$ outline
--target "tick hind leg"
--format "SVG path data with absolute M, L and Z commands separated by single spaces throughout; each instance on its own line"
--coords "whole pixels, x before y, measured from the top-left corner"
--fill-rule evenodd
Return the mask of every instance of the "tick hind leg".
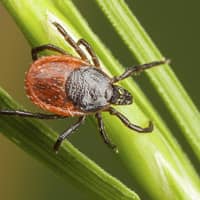
M 53 23 L 61 34 L 62 34 L 64 38 L 75 50 L 80 56 L 82 59 L 88 62 L 89 62 L 85 53 L 84 52 L 79 46 L 73 39 L 66 31 L 61 25 L 56 22 L 53 22 Z
M 114 109 L 115 108 L 110 107 L 107 111 L 112 115 L 115 115 L 117 117 L 129 128 L 140 133 L 148 133 L 153 131 L 153 125 L 151 121 L 149 122 L 149 126 L 144 128 L 141 127 L 132 123 L 121 113 Z
M 79 45 L 83 45 L 86 49 L 90 55 L 92 59 L 93 63 L 96 67 L 100 67 L 100 64 L 97 56 L 95 52 L 87 41 L 83 39 L 79 39 L 81 40 L 78 40 L 77 44 Z
M 44 50 L 50 50 L 55 51 L 62 54 L 66 55 L 70 55 L 68 54 L 62 49 L 54 45 L 50 44 L 46 44 L 44 45 L 39 46 L 32 48 L 32 49 L 31 53 L 33 61 L 37 60 L 38 58 L 38 53 L 39 53 Z
M 100 133 L 100 134 L 102 137 L 104 142 L 111 148 L 115 150 L 116 150 L 116 145 L 112 144 L 112 143 L 108 137 L 105 131 L 105 129 L 101 114 L 100 113 L 96 113 L 95 117 L 96 117 L 97 120 Z
M 61 144 L 64 139 L 65 139 L 79 127 L 85 120 L 86 116 L 81 116 L 83 117 L 79 117 L 78 121 L 74 124 L 72 126 L 59 136 L 55 144 L 54 145 L 54 151 L 57 153 Z
M 68 118 L 65 116 L 56 115 L 50 114 L 39 113 L 35 113 L 19 110 L 0 110 L 0 116 L 3 115 L 8 116 L 12 116 L 27 117 L 31 118 L 44 119 L 59 119 Z

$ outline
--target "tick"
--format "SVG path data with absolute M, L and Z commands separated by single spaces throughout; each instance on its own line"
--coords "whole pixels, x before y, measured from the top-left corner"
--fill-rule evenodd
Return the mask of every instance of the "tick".
M 78 120 L 59 136 L 54 146 L 54 150 L 57 152 L 62 142 L 83 123 L 88 115 L 95 115 L 98 123 L 99 131 L 105 143 L 109 145 L 110 148 L 115 148 L 115 146 L 108 137 L 105 131 L 101 113 L 103 112 L 107 112 L 119 118 L 124 125 L 133 130 L 139 133 L 148 133 L 153 131 L 153 125 L 150 121 L 148 126 L 143 128 L 130 122 L 124 115 L 110 105 L 127 105 L 132 104 L 133 98 L 129 91 L 118 85 L 116 83 L 130 76 L 143 71 L 152 67 L 167 63 L 170 61 L 168 60 L 162 60 L 131 67 L 126 69 L 125 72 L 118 76 L 110 77 L 101 69 L 99 60 L 95 53 L 86 40 L 82 39 L 75 42 L 60 24 L 54 22 L 53 24 L 68 43 L 77 53 L 81 57 L 76 57 L 66 53 L 63 49 L 51 44 L 47 44 L 33 48 L 32 51 L 32 56 L 33 62 L 26 75 L 25 82 L 25 87 L 27 95 L 31 101 L 42 109 L 55 114 L 34 113 L 18 110 L 0 110 L 0 115 L 10 115 L 43 119 L 59 119 L 77 116 Z M 45 50 L 51 50 L 60 53 L 60 55 L 55 55 L 38 57 L 38 53 Z M 82 45 L 86 49 L 91 58 L 89 59 L 80 47 Z

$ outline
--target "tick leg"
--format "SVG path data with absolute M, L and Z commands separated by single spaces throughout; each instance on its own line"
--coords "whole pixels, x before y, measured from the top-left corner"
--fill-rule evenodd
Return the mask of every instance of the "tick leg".
M 112 144 L 105 131 L 105 129 L 101 114 L 100 113 L 96 113 L 95 117 L 96 117 L 98 124 L 101 137 L 102 135 L 103 140 L 110 148 L 115 149 L 116 149 L 116 145 Z
M 83 45 L 86 49 L 90 55 L 94 64 L 96 67 L 100 67 L 100 64 L 97 56 L 95 52 L 87 41 L 83 39 L 79 39 L 81 40 L 78 40 L 77 45 Z
M 65 30 L 61 25 L 56 22 L 53 22 L 53 23 L 61 34 L 62 34 L 64 38 L 74 49 L 80 56 L 83 60 L 88 61 L 87 57 L 83 51 L 79 46 L 73 39 Z
M 164 59 L 166 60 L 157 61 L 149 63 L 147 63 L 140 65 L 127 68 L 124 73 L 119 76 L 113 77 L 112 82 L 113 83 L 117 82 L 122 80 L 139 72 L 141 72 L 147 69 L 160 65 L 165 64 L 167 64 L 171 61 L 168 59 Z
M 50 50 L 58 52 L 62 54 L 67 55 L 67 53 L 62 49 L 54 45 L 50 44 L 44 44 L 46 45 L 42 45 L 37 47 L 32 48 L 31 53 L 33 61 L 38 59 L 38 53 L 44 50 Z
M 45 119 L 52 119 L 67 118 L 66 116 L 54 115 L 50 114 L 36 113 L 29 112 L 25 111 L 17 110 L 0 110 L 0 117 L 1 115 L 12 116 L 28 117 L 32 118 Z
M 78 121 L 74 124 L 72 126 L 59 136 L 56 142 L 57 143 L 55 143 L 53 148 L 56 153 L 57 153 L 62 142 L 65 138 L 66 138 L 78 128 L 85 120 L 86 116 L 81 116 L 83 117 L 79 117 Z
M 129 128 L 140 133 L 148 133 L 153 131 L 153 125 L 151 121 L 149 122 L 149 126 L 144 128 L 143 128 L 132 123 L 121 113 L 114 109 L 115 108 L 110 107 L 107 111 L 112 115 L 115 115 L 117 117 Z

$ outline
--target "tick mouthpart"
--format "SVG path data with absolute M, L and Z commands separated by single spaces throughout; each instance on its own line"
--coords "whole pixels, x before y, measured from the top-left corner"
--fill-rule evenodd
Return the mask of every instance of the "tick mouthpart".
M 129 91 L 128 91 L 125 89 L 119 86 L 115 85 L 113 85 L 113 94 L 110 100 L 110 103 L 116 105 L 128 105 L 132 104 L 133 100 L 133 98 Z

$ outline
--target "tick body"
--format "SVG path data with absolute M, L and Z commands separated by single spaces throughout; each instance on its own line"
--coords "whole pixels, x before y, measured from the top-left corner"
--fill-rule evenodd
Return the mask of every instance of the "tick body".
M 55 114 L 48 114 L 27 112 L 18 110 L 0 110 L 0 115 L 11 115 L 44 119 L 56 119 L 76 116 L 78 117 L 78 121 L 60 135 L 54 146 L 54 150 L 57 152 L 61 144 L 64 139 L 78 128 L 85 120 L 86 116 L 94 114 L 98 123 L 100 133 L 105 143 L 109 145 L 112 149 L 116 146 L 112 144 L 106 134 L 101 114 L 101 112 L 107 112 L 117 117 L 129 128 L 139 133 L 145 133 L 152 132 L 153 126 L 151 122 L 149 122 L 149 126 L 142 128 L 132 123 L 122 114 L 113 108 L 111 105 L 128 105 L 133 103 L 133 96 L 125 89 L 115 84 L 118 82 L 138 72 L 140 72 L 152 67 L 170 62 L 167 60 L 158 61 L 133 67 L 127 68 L 125 72 L 119 76 L 114 77 L 110 77 L 101 70 L 100 64 L 96 55 L 89 44 L 85 40 L 81 39 L 76 43 L 68 34 L 61 25 L 56 22 L 52 24 L 57 28 L 57 30 L 77 53 L 80 57 L 77 57 L 70 55 L 60 48 L 51 44 L 48 44 L 33 48 L 32 53 L 33 63 L 28 71 L 26 75 L 25 84 L 27 95 L 32 102 L 41 108 Z M 60 53 L 60 55 L 45 56 L 38 58 L 38 53 L 44 50 L 51 50 Z M 89 60 L 80 45 L 84 46 L 91 57 Z

